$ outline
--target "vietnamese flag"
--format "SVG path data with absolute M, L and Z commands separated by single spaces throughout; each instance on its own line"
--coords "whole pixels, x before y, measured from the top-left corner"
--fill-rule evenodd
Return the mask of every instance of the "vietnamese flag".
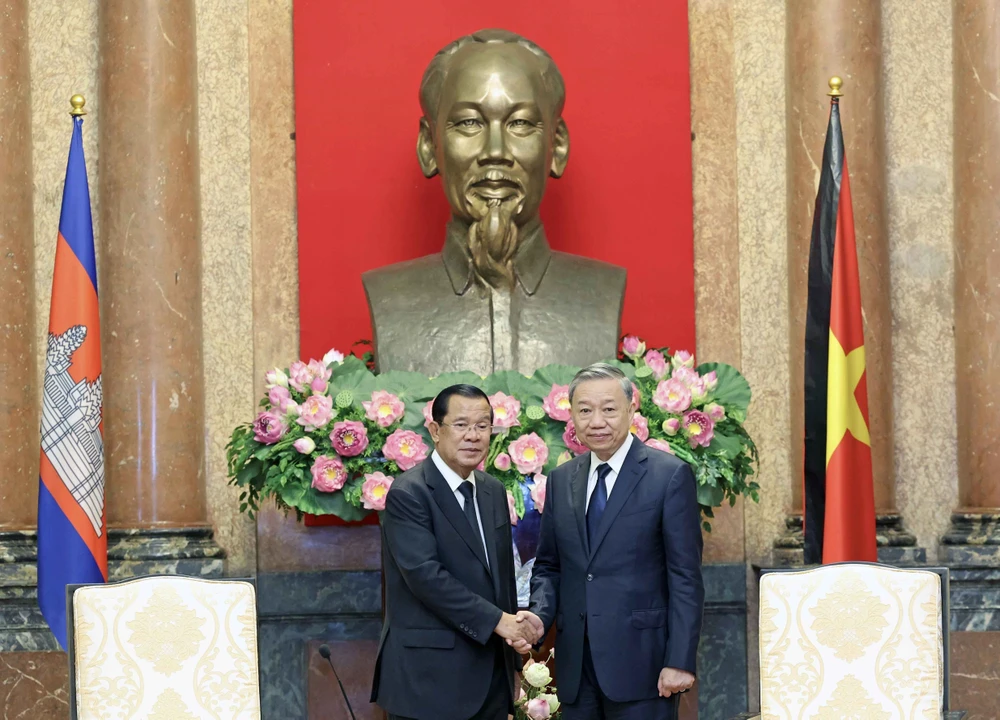
M 839 109 L 839 99 L 835 94 L 832 100 L 811 238 L 805 347 L 804 548 L 806 564 L 852 561 L 877 561 L 876 530 L 861 296 L 850 187 Z

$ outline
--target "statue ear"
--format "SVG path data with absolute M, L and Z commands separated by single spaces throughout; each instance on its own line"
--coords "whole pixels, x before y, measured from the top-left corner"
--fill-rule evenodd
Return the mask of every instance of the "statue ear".
M 565 171 L 568 160 L 570 147 L 568 128 L 564 120 L 561 117 L 556 125 L 551 166 L 550 173 L 553 178 L 560 178 Z
M 438 172 L 438 168 L 436 158 L 436 150 L 432 130 L 426 118 L 421 118 L 420 123 L 416 150 L 419 163 L 422 171 L 426 178 L 433 178 Z

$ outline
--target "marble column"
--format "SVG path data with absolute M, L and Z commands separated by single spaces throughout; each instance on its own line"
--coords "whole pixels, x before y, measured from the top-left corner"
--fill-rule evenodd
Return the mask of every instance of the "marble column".
M 28 0 L 0 0 L 0 146 L 0 655 L 10 650 L 49 648 L 44 639 L 31 638 L 31 628 L 44 624 L 35 602 L 37 578 L 34 527 L 36 521 L 38 477 L 39 430 L 36 345 L 35 340 L 34 239 L 30 69 L 28 49 Z M 70 123 L 68 113 L 65 117 L 68 138 Z M 0 659 L 0 668 L 11 663 Z
M 953 516 L 951 529 L 943 539 L 944 561 L 953 566 L 987 567 L 977 571 L 953 571 L 959 584 L 965 582 L 995 584 L 1000 578 L 1000 571 L 987 569 L 1000 567 L 1000 454 L 996 439 L 1000 426 L 996 400 L 1000 389 L 1000 366 L 992 354 L 1000 339 L 1000 290 L 996 284 L 1000 273 L 1000 205 L 996 199 L 1000 186 L 1000 0 L 957 0 L 953 3 L 954 75 L 955 290 L 956 404 L 958 438 L 959 506 Z M 988 627 L 976 626 L 974 607 L 982 598 L 962 597 L 955 609 L 958 614 L 969 611 L 958 629 L 1000 629 L 1000 613 L 992 612 L 978 618 Z M 992 598 L 993 610 L 1000 610 L 1000 598 Z
M 0 530 L 20 530 L 34 526 L 37 504 L 39 437 L 35 319 L 33 200 L 30 70 L 28 50 L 28 0 L 0 0 L 0 22 L 5 27 L 0 36 L 0 202 L 0 362 L 0 523 Z M 66 115 L 67 137 L 71 125 Z
M 195 13 L 194 0 L 124 0 L 113 4 L 101 4 L 99 17 L 100 137 L 101 300 L 104 348 L 104 397 L 108 524 L 122 533 L 117 539 L 112 532 L 109 554 L 122 574 L 153 571 L 144 561 L 167 561 L 164 571 L 185 571 L 179 560 L 200 560 L 221 555 L 207 527 L 204 481 L 204 397 L 201 302 L 202 275 L 200 230 Z M 209 562 L 221 570 L 221 559 Z M 190 570 L 204 572 L 197 562 Z
M 881 3 L 876 0 L 797 0 L 787 3 L 787 55 L 786 102 L 788 169 L 788 238 L 791 435 L 790 446 L 793 475 L 792 505 L 787 534 L 777 542 L 778 555 L 786 561 L 801 557 L 801 543 L 804 334 L 807 300 L 807 272 L 813 218 L 829 114 L 828 79 L 836 74 L 844 79 L 841 113 L 851 184 L 865 323 L 865 339 L 875 502 L 879 520 L 879 545 L 884 548 L 913 545 L 916 538 L 903 530 L 895 507 L 891 319 L 885 165 L 885 142 L 881 55 Z M 888 548 L 879 555 L 897 562 L 918 559 Z

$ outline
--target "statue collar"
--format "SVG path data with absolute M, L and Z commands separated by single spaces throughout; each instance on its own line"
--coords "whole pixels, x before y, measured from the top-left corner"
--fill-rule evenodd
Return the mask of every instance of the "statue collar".
M 527 295 L 534 295 L 547 269 L 552 253 L 541 222 L 537 221 L 531 225 L 522 229 L 523 236 L 514 259 L 515 277 Z M 474 282 L 474 271 L 467 249 L 467 226 L 463 223 L 453 220 L 448 223 L 446 240 L 442 254 L 442 258 L 456 295 L 464 295 Z

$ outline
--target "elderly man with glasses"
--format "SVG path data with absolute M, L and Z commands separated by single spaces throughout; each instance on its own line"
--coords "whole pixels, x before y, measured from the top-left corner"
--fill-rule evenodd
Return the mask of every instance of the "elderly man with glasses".
M 513 711 L 515 672 L 520 669 L 520 658 L 509 645 L 534 640 L 531 624 L 518 620 L 511 531 L 506 491 L 500 481 L 476 469 L 485 458 L 490 444 L 493 415 L 487 394 L 472 385 L 454 385 L 442 391 L 433 401 L 430 430 L 436 449 L 428 460 L 395 478 L 381 518 L 385 585 L 385 618 L 370 698 L 397 720 L 505 720 Z

